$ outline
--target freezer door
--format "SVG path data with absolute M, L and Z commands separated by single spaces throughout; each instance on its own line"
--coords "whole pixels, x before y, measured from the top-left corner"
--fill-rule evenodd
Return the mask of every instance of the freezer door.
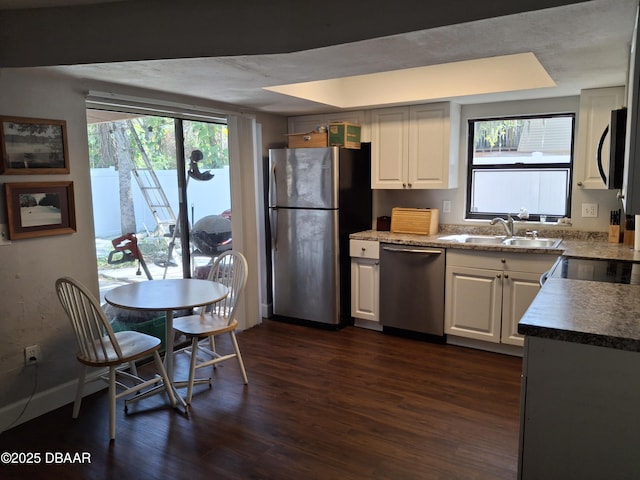
M 323 148 L 277 149 L 269 151 L 270 165 L 269 196 L 270 206 L 298 208 L 338 208 L 338 167 L 339 149 L 335 147 Z
M 340 323 L 339 274 L 339 249 L 337 231 L 337 210 L 279 209 L 271 211 L 272 229 L 273 301 L 273 313 L 276 315 L 323 323 L 336 324 Z

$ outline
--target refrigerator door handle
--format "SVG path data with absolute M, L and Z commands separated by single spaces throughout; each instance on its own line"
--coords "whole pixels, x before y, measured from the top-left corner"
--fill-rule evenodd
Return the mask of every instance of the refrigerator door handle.
M 439 255 L 443 252 L 440 250 L 425 250 L 417 249 L 397 248 L 382 246 L 383 250 L 394 252 L 409 253 L 413 253 L 433 255 Z
M 276 184 L 277 186 L 276 177 L 276 166 L 274 163 L 270 177 L 269 195 L 269 199 L 270 203 L 272 206 L 278 204 L 277 199 Z
M 277 251 L 277 207 L 271 207 L 269 210 L 269 215 L 271 234 L 271 238 L 272 248 Z

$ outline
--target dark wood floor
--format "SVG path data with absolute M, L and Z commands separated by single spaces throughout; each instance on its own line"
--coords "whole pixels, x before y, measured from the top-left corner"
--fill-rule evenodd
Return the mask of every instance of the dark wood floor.
M 168 408 L 165 398 L 157 396 L 130 408 L 128 416 L 118 404 L 117 439 L 109 443 L 105 392 L 85 398 L 79 419 L 71 420 L 71 404 L 0 434 L 0 452 L 40 452 L 44 461 L 39 466 L 0 465 L 1 479 L 191 479 L 276 479 L 280 480 L 327 479 L 447 479 L 516 479 L 521 359 L 453 346 L 435 344 L 391 336 L 350 326 L 340 331 L 328 331 L 267 320 L 261 325 L 238 335 L 249 376 L 249 386 L 244 386 L 236 363 L 229 363 L 215 371 L 213 389 L 200 388 L 193 401 L 190 419 Z M 91 464 L 45 465 L 46 452 L 90 453 Z M 177 355 L 177 376 L 184 374 L 187 364 L 184 354 Z

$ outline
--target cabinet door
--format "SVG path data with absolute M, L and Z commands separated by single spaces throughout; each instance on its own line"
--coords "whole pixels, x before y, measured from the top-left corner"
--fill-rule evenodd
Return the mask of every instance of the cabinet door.
M 371 259 L 361 258 L 356 260 L 351 260 L 351 313 L 352 317 L 378 322 L 379 320 L 378 312 L 379 296 L 379 263 L 377 259 Z
M 437 103 L 410 107 L 408 167 L 408 187 L 416 189 L 441 189 L 457 187 L 457 155 L 452 155 L 457 150 L 457 133 L 454 138 L 453 132 L 459 132 L 459 115 L 451 116 L 451 112 L 459 111 L 459 106 L 448 103 Z
M 509 271 L 504 271 L 503 288 L 502 327 L 501 338 L 501 342 L 507 344 L 522 346 L 524 345 L 524 337 L 517 333 L 518 322 L 530 305 L 540 289 L 539 279 L 541 274 Z
M 378 109 L 372 111 L 371 125 L 372 147 L 372 189 L 399 189 L 408 188 L 407 179 L 408 139 L 409 139 L 408 124 L 409 109 L 405 106 L 396 108 Z
M 502 297 L 502 271 L 478 269 L 454 266 L 449 266 L 446 270 L 445 307 L 445 333 L 458 336 L 498 343 L 500 342 L 500 332 Z
M 577 185 L 582 188 L 589 189 L 606 189 L 606 186 L 600 176 L 596 159 L 598 144 L 605 128 L 609 125 L 612 110 L 623 107 L 624 101 L 624 86 L 607 88 L 583 90 L 580 97 L 577 149 L 575 163 Z M 606 136 L 602 151 L 603 167 L 608 172 L 610 135 Z

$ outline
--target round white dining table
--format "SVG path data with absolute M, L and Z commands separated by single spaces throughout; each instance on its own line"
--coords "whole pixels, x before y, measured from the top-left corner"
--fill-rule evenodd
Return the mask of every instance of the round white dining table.
M 228 289 L 220 283 L 198 279 L 164 279 L 144 281 L 128 284 L 117 287 L 105 293 L 105 300 L 115 307 L 132 310 L 149 311 L 164 311 L 166 316 L 165 330 L 166 334 L 166 343 L 165 366 L 169 379 L 174 382 L 174 367 L 173 350 L 174 346 L 173 315 L 174 310 L 188 309 L 205 305 L 219 301 L 228 296 Z

